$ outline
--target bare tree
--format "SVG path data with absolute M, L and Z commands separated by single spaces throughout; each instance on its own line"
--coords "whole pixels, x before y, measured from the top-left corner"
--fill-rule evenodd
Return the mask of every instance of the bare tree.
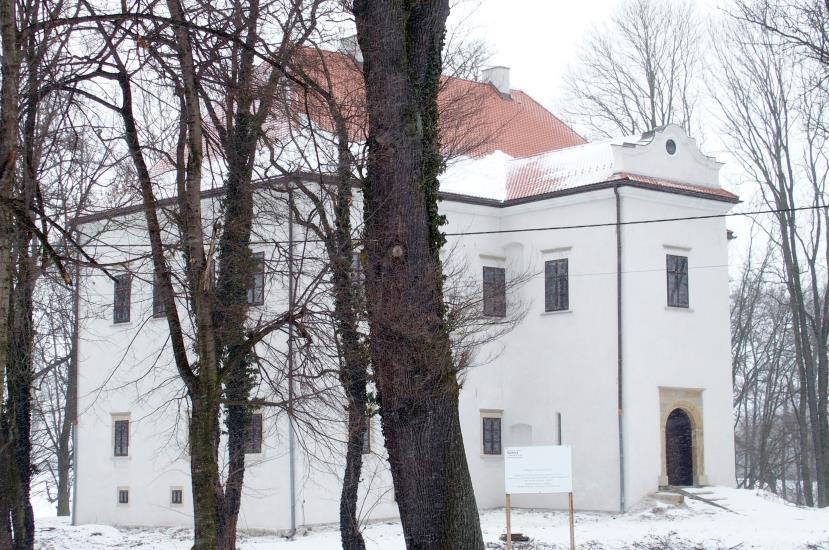
M 71 35 L 67 30 L 38 26 L 43 20 L 64 15 L 71 9 L 62 2 L 30 0 L 0 6 L 0 24 L 3 41 L 3 142 L 1 180 L 3 231 L 0 248 L 0 317 L 0 364 L 0 395 L 5 397 L 0 414 L 0 547 L 11 543 L 17 549 L 32 548 L 34 544 L 34 519 L 30 501 L 32 469 L 31 424 L 33 387 L 35 376 L 33 357 L 34 335 L 33 315 L 35 285 L 46 269 L 52 269 L 65 284 L 73 282 L 64 264 L 67 248 L 56 250 L 60 242 L 78 247 L 61 221 L 62 213 L 54 209 L 46 176 L 55 167 L 49 163 L 58 160 L 52 154 L 59 145 L 55 135 L 72 124 L 70 112 L 76 107 L 74 100 L 60 94 L 62 83 L 84 79 L 89 64 L 69 65 L 65 49 Z
M 829 282 L 824 266 L 828 255 L 827 238 L 826 184 L 829 173 L 825 133 L 821 129 L 826 119 L 826 98 L 809 83 L 810 67 L 787 56 L 777 36 L 743 21 L 733 20 L 729 28 L 719 33 L 723 39 L 718 48 L 720 59 L 721 91 L 716 98 L 720 105 L 730 147 L 759 191 L 764 204 L 775 211 L 768 236 L 777 248 L 783 264 L 782 275 L 791 316 L 791 332 L 802 402 L 806 408 L 801 427 L 807 427 L 813 448 L 814 471 L 818 489 L 818 505 L 829 505 L 829 427 L 827 423 L 827 337 L 829 333 Z M 801 433 L 801 444 L 805 449 L 806 433 Z
M 318 46 L 307 48 L 291 62 L 290 70 L 301 78 L 304 86 L 297 88 L 297 101 L 284 101 L 284 119 L 291 120 L 291 142 L 311 141 L 311 152 L 300 157 L 298 166 L 280 167 L 286 175 L 297 169 L 312 173 L 317 172 L 319 177 L 296 183 L 297 190 L 314 207 L 304 214 L 294 206 L 295 219 L 309 229 L 324 246 L 328 257 L 329 286 L 333 301 L 330 313 L 335 328 L 338 368 L 348 410 L 345 466 L 340 504 L 340 527 L 344 549 L 364 549 L 357 508 L 362 461 L 363 440 L 367 419 L 378 407 L 366 388 L 372 379 L 367 336 L 360 329 L 365 320 L 364 278 L 365 260 L 361 226 L 354 227 L 352 218 L 359 215 L 360 204 L 354 201 L 354 188 L 364 180 L 367 126 L 365 89 L 356 41 L 347 38 L 341 42 L 339 52 L 327 51 Z M 443 155 L 447 159 L 468 154 L 488 141 L 488 134 L 479 120 L 474 99 L 485 91 L 484 87 L 462 79 L 476 75 L 487 54 L 482 44 L 466 41 L 462 29 L 456 28 L 451 42 L 446 44 L 445 51 L 452 61 L 441 80 L 438 103 Z
M 89 211 L 106 190 L 102 182 L 113 161 L 113 148 L 98 147 L 98 139 L 91 120 L 83 113 L 89 112 L 68 93 L 51 94 L 41 105 L 43 126 L 38 132 L 42 145 L 38 147 L 41 165 L 38 169 L 40 194 L 45 208 L 68 232 L 55 237 L 55 247 L 66 255 L 67 269 L 71 273 L 73 284 L 68 288 L 56 269 L 42 269 L 33 293 L 34 317 L 34 334 L 32 366 L 33 396 L 32 461 L 36 476 L 49 500 L 57 503 L 57 515 L 70 516 L 70 493 L 73 458 L 72 440 L 76 417 L 78 343 L 81 272 L 84 268 L 70 240 L 81 246 L 98 235 L 87 235 L 87 242 L 81 241 L 76 225 L 78 218 Z M 51 128 L 53 121 L 66 121 L 56 128 Z
M 825 0 L 790 0 L 783 2 L 773 2 L 769 0 L 738 0 L 734 15 L 778 37 L 783 44 L 795 48 L 824 67 L 824 80 L 829 74 L 825 72 L 829 69 L 829 3 Z
M 270 319 L 250 321 L 248 289 L 253 278 L 255 260 L 249 248 L 254 218 L 254 179 L 258 148 L 268 128 L 266 122 L 285 79 L 284 63 L 315 28 L 326 2 L 258 2 L 225 10 L 210 4 L 167 1 L 169 15 L 126 22 L 92 13 L 103 48 L 109 55 L 98 76 L 117 84 L 118 105 L 94 94 L 77 90 L 118 114 L 142 201 L 153 264 L 153 275 L 168 324 L 174 360 L 190 401 L 189 437 L 194 504 L 195 548 L 234 548 L 245 469 L 244 444 L 252 408 L 261 403 L 250 398 L 256 374 L 256 348 L 271 334 L 290 327 L 300 330 L 301 307 L 291 302 L 286 311 Z M 168 220 L 159 206 L 159 196 L 167 190 L 151 174 L 149 152 L 160 149 L 158 143 L 146 143 L 142 117 L 137 112 L 136 102 L 148 97 L 162 97 L 166 107 L 179 118 L 172 128 L 174 154 L 153 155 L 174 169 L 175 216 Z M 219 216 L 203 211 L 203 194 L 211 176 L 222 180 Z M 224 408 L 226 415 L 228 468 L 223 480 L 219 470 L 220 412 Z M 171 245 L 183 251 L 183 274 L 176 273 L 164 251 Z M 175 287 L 177 281 L 185 288 L 187 318 L 182 322 Z M 165 242 L 171 224 L 179 238 L 177 243 Z M 164 36 L 150 47 L 142 36 Z M 281 41 L 274 46 L 268 24 Z M 135 86 L 153 81 L 150 91 Z M 206 170 L 208 160 L 221 168 Z
M 800 420 L 806 404 L 801 398 L 792 334 L 792 317 L 785 289 L 775 268 L 780 262 L 774 246 L 769 246 L 756 264 L 752 260 L 751 251 L 732 295 L 732 348 L 735 404 L 735 431 L 738 486 L 749 488 L 762 487 L 797 502 L 813 505 L 808 425 Z
M 15 0 L 4 0 L 0 5 L 0 40 L 2 44 L 2 82 L 0 90 L 0 199 L 7 203 L 13 198 L 14 177 L 18 152 L 18 136 L 20 57 L 18 42 L 18 24 Z M 0 208 L 0 397 L 5 396 L 7 363 L 10 356 L 10 303 L 13 270 L 12 239 L 13 215 L 8 207 Z M 11 504 L 5 483 L 0 488 L 0 550 L 10 550 L 13 546 L 12 530 L 9 512 Z M 0 470 L 5 480 L 11 465 L 9 449 L 11 444 L 7 435 L 6 419 L 3 413 L 0 428 Z
M 621 135 L 640 134 L 671 123 L 678 124 L 691 133 L 695 124 L 695 104 L 704 67 L 700 60 L 702 43 L 699 20 L 692 1 L 624 0 L 608 24 L 593 30 L 581 47 L 578 59 L 565 75 L 566 105 L 565 112 L 575 124 L 583 127 L 594 136 L 606 138 Z

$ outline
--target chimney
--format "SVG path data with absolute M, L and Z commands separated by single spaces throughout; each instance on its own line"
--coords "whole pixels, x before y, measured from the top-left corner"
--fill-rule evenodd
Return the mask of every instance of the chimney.
M 501 66 L 495 66 L 482 70 L 482 81 L 493 85 L 502 97 L 509 98 L 510 96 L 510 86 L 509 67 Z
M 356 35 L 352 35 L 340 39 L 339 48 L 340 52 L 348 55 L 354 59 L 359 63 L 363 63 L 363 58 Z

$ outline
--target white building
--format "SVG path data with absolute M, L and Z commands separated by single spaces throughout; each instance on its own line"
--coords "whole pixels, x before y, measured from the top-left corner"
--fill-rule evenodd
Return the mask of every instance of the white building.
M 461 395 L 461 422 L 478 505 L 483 508 L 503 506 L 503 448 L 511 445 L 566 444 L 573 448 L 575 501 L 577 508 L 612 511 L 631 506 L 663 485 L 734 485 L 734 462 L 730 352 L 727 234 L 724 216 L 738 199 L 718 186 L 719 163 L 703 154 L 681 128 L 672 125 L 636 138 L 589 144 L 523 93 L 509 89 L 506 69 L 495 69 L 485 87 L 484 115 L 500 125 L 497 137 L 451 166 L 442 179 L 442 212 L 449 218 L 445 231 L 478 282 L 529 273 L 537 274 L 514 292 L 527 313 L 517 328 L 479 353 L 492 359 L 468 371 Z M 152 317 L 152 286 L 146 277 L 133 276 L 126 316 L 114 323 L 113 282 L 97 273 L 86 280 L 86 322 L 81 337 L 74 522 L 125 525 L 192 525 L 184 391 L 165 348 L 166 321 Z M 240 529 L 289 529 L 293 504 L 296 525 L 337 522 L 342 458 L 313 441 L 295 449 L 295 491 L 291 495 L 286 417 L 264 410 L 260 452 L 248 454 Z M 374 421 L 371 454 L 365 455 L 363 487 L 370 518 L 397 515 Z M 140 209 L 126 209 L 87 218 L 88 228 L 115 219 L 99 240 L 118 251 L 142 246 L 141 231 L 126 221 L 141 221 Z M 565 501 L 557 496 L 515 496 L 514 506 L 565 507 Z M 279 311 L 286 293 L 275 283 L 265 288 L 265 302 L 257 312 Z M 263 216 L 257 231 L 281 235 L 284 228 L 270 227 Z

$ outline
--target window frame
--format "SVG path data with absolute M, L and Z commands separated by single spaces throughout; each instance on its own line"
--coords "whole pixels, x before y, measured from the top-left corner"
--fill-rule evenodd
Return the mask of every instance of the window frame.
M 569 257 L 562 257 L 545 260 L 544 265 L 544 283 L 545 313 L 547 313 L 570 310 L 569 260 Z M 561 272 L 560 266 L 563 266 L 563 274 Z M 563 284 L 563 292 L 561 287 Z
M 118 506 L 128 506 L 130 503 L 130 491 L 129 487 L 117 487 L 116 494 L 116 501 Z M 125 496 L 124 500 L 121 496 Z
M 152 284 L 152 318 L 158 319 L 166 317 L 166 308 L 160 293 L 160 286 L 158 277 L 154 272 Z
M 244 454 L 263 454 L 264 429 L 264 417 L 262 412 L 258 411 L 251 414 L 246 431 L 244 445 Z M 255 438 L 258 434 L 258 439 L 251 441 L 251 438 Z
M 365 273 L 363 259 L 364 252 L 359 249 L 352 250 L 351 267 L 350 273 L 352 281 L 354 281 L 360 288 L 365 282 Z
M 131 424 L 129 415 L 120 414 L 118 415 L 112 415 L 112 457 L 118 459 L 129 458 L 130 456 Z M 126 441 L 125 445 L 119 445 L 119 437 L 118 428 L 120 424 L 126 426 Z M 119 453 L 120 448 L 125 446 L 125 450 L 123 453 Z
M 128 272 L 114 276 L 113 287 L 113 324 L 122 324 L 129 323 L 131 319 L 131 276 Z
M 364 418 L 364 424 L 362 432 L 361 453 L 363 455 L 367 455 L 372 454 L 372 417 L 367 415 Z
M 503 444 L 503 412 L 496 410 L 480 410 L 480 424 L 481 429 L 480 444 L 481 455 L 485 457 L 496 457 L 503 456 L 504 445 Z M 486 427 L 487 421 L 494 421 L 497 420 L 498 430 L 498 453 L 489 452 L 486 439 L 487 429 Z
M 252 263 L 251 278 L 252 276 L 251 284 L 247 289 L 247 301 L 249 306 L 259 306 L 264 305 L 265 289 L 265 278 L 266 270 L 265 253 L 260 251 L 251 254 Z
M 183 487 L 180 487 L 170 487 L 170 504 L 173 506 L 183 506 L 183 493 L 184 495 Z M 179 500 L 177 502 L 175 498 L 177 492 Z
M 506 303 L 506 270 L 502 267 L 486 265 L 482 267 L 482 299 L 483 315 L 489 317 L 497 317 L 502 318 L 506 317 L 507 304 Z
M 666 292 L 667 306 L 673 308 L 690 309 L 690 302 L 689 257 L 677 254 L 672 254 L 668 253 L 666 256 Z M 681 260 L 684 264 L 684 270 L 677 269 L 677 260 Z M 684 301 L 683 303 L 682 288 L 684 282 Z

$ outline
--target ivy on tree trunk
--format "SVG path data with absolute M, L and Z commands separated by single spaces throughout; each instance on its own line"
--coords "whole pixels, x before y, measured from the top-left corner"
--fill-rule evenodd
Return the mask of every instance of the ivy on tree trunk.
M 354 6 L 359 42 L 363 54 L 369 128 L 368 178 L 364 185 L 366 246 L 368 261 L 366 280 L 371 358 L 378 385 L 383 430 L 407 548 L 482 549 L 483 544 L 476 504 L 463 443 L 458 412 L 459 387 L 445 320 L 439 252 L 444 240 L 439 228 L 445 220 L 438 214 L 438 176 L 444 166 L 440 150 L 437 98 L 446 21 L 449 11 L 448 0 L 355 0 Z

